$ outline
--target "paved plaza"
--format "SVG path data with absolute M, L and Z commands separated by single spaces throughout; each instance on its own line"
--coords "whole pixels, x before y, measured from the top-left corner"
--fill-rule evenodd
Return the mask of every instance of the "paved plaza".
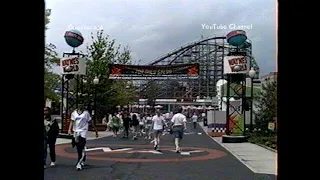
M 182 146 L 183 148 L 181 154 L 174 152 L 174 148 L 173 137 L 169 134 L 164 135 L 161 140 L 161 152 L 153 151 L 153 145 L 148 141 L 141 138 L 137 140 L 123 139 L 120 136 L 116 138 L 110 137 L 111 133 L 107 132 L 99 133 L 104 137 L 97 139 L 88 140 L 87 147 L 87 164 L 82 171 L 75 170 L 76 154 L 76 150 L 70 146 L 70 140 L 58 140 L 61 144 L 57 145 L 57 165 L 54 167 L 48 167 L 44 172 L 45 180 L 108 180 L 154 180 L 158 179 L 175 180 L 196 180 L 200 179 L 205 180 L 225 180 L 241 180 L 268 179 L 272 180 L 276 179 L 276 175 L 272 174 L 272 170 L 268 169 L 264 172 L 260 173 L 242 162 L 237 155 L 233 155 L 230 149 L 226 150 L 217 140 L 215 141 L 205 133 L 199 125 L 194 131 L 189 123 L 188 131 L 184 137 Z M 241 142 L 240 146 L 245 146 Z

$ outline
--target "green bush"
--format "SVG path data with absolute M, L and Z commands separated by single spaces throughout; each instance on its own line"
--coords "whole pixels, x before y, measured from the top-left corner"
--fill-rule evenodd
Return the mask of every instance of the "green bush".
M 277 82 L 275 81 L 267 81 L 265 85 L 263 83 L 261 92 L 256 96 L 257 100 L 256 108 L 257 106 L 258 111 L 254 112 L 255 114 L 255 120 L 256 128 L 261 130 L 261 133 L 265 133 L 266 134 L 270 133 L 268 130 L 268 123 L 270 122 L 274 122 L 274 118 L 277 117 Z
M 253 135 L 247 140 L 252 143 L 257 144 L 263 145 L 269 147 L 273 149 L 277 149 L 277 137 L 276 135 L 264 136 L 260 134 L 257 134 Z

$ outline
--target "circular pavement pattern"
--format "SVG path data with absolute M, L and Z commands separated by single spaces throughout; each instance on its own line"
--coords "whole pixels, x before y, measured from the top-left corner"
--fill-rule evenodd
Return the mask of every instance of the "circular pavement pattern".
M 220 158 L 226 155 L 226 153 L 217 150 L 197 147 L 183 147 L 183 149 L 203 151 L 206 154 L 202 155 L 194 156 L 194 155 L 190 157 L 185 156 L 178 158 L 145 158 L 141 159 L 137 158 L 133 158 L 127 157 L 129 158 L 109 157 L 103 157 L 102 155 L 115 153 L 120 154 L 118 153 L 125 154 L 130 153 L 137 152 L 148 149 L 148 150 L 152 150 L 153 147 L 149 145 L 109 145 L 112 147 L 127 147 L 138 148 L 135 150 L 121 151 L 99 152 L 87 152 L 87 159 L 90 160 L 106 161 L 129 162 L 174 162 L 195 161 L 199 161 L 204 160 L 215 159 Z M 66 144 L 62 145 L 56 146 L 56 152 L 58 156 L 69 158 L 77 158 L 77 153 L 75 152 L 69 152 L 67 151 L 71 149 L 70 144 Z M 161 146 L 161 150 L 165 151 L 166 150 L 170 151 L 174 149 L 176 147 L 170 146 Z M 108 146 L 97 145 L 93 145 L 89 144 L 87 148 L 100 147 L 106 147 Z

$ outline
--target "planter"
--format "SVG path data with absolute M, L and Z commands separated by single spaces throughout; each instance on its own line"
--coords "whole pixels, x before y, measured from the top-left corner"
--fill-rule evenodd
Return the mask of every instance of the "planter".
M 238 143 L 247 142 L 247 139 L 249 139 L 245 136 L 237 136 L 223 135 L 222 138 L 222 143 Z

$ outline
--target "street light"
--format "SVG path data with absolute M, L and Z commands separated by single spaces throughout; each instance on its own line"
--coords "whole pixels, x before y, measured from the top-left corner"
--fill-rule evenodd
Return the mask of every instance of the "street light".
M 96 112 L 96 96 L 97 94 L 96 89 L 96 85 L 99 84 L 99 79 L 97 76 L 93 79 L 93 83 L 95 87 L 94 88 L 94 109 L 93 113 L 94 119 L 94 125 L 96 125 L 96 116 L 97 118 L 96 114 L 97 110 Z
M 252 134 L 253 130 L 253 79 L 256 78 L 256 72 L 252 66 L 251 69 L 248 74 L 249 74 L 249 76 L 251 79 L 251 104 L 250 119 L 250 131 Z
M 70 66 L 66 66 L 68 67 L 65 67 L 64 71 L 67 72 L 71 72 L 72 71 L 72 67 Z
M 96 76 L 93 80 L 93 82 L 95 85 L 99 84 L 99 78 Z
M 87 95 L 86 92 L 86 88 L 85 87 L 87 83 L 87 80 L 86 79 L 82 79 L 81 88 L 80 86 L 81 92 L 80 94 L 82 95 L 80 96 L 82 99 L 84 103 L 85 101 L 85 96 Z

